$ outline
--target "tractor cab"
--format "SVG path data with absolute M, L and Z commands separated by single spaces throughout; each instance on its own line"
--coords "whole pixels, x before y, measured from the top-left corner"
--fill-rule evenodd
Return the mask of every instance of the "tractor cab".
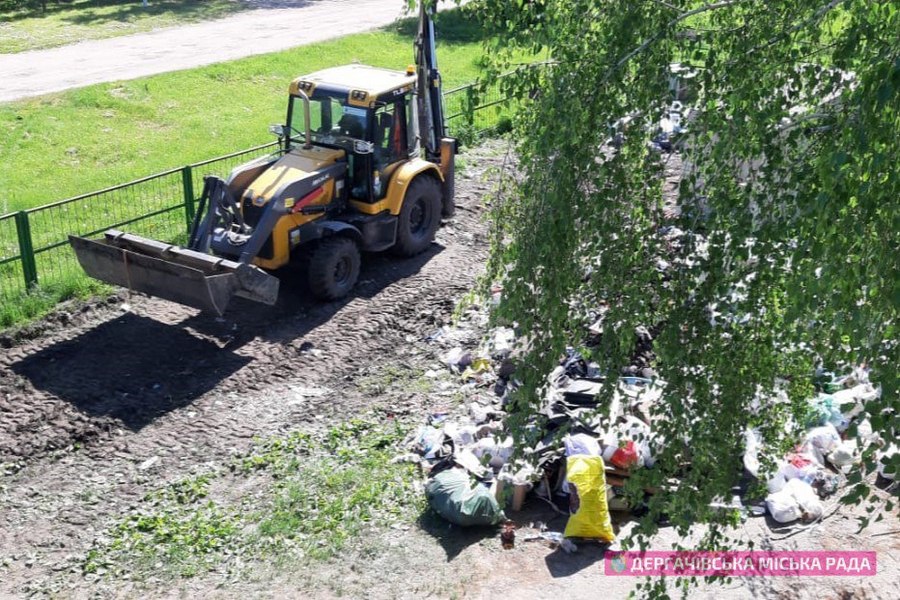
M 349 199 L 365 203 L 377 202 L 385 196 L 390 178 L 396 168 L 419 153 L 416 105 L 413 93 L 416 82 L 415 72 L 406 73 L 355 64 L 322 70 L 294 80 L 290 86 L 290 97 L 283 137 L 286 152 L 305 142 L 306 118 L 309 123 L 310 142 L 314 145 L 345 150 L 346 155 Z

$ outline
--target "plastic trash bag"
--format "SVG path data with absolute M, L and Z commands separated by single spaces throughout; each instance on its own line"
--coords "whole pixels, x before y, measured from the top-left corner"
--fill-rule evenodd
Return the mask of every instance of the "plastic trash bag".
M 799 504 L 790 492 L 783 489 L 782 490 L 769 494 L 766 499 L 766 508 L 773 519 L 779 523 L 790 523 L 800 518 L 802 514 Z
M 470 446 L 476 442 L 477 427 L 470 425 L 461 425 L 452 421 L 446 423 L 443 428 L 443 433 L 450 437 L 458 448 Z
M 821 394 L 810 400 L 810 404 L 812 411 L 812 415 L 807 424 L 814 427 L 830 424 L 834 426 L 838 431 L 842 431 L 846 430 L 849 424 L 849 419 L 842 414 L 841 410 L 831 395 Z
M 820 467 L 815 458 L 807 453 L 792 453 L 787 455 L 786 459 L 787 461 L 781 470 L 786 480 L 790 480 L 799 479 L 807 483 L 811 483 L 814 479 Z
M 428 482 L 425 489 L 427 501 L 431 507 L 447 521 L 462 526 L 495 525 L 506 518 L 495 498 L 488 488 L 479 483 L 473 483 L 466 471 L 456 468 L 440 472 Z
M 460 372 L 470 365 L 472 362 L 472 354 L 460 347 L 451 349 L 444 357 L 443 361 L 450 369 L 456 372 Z
M 444 439 L 444 434 L 441 430 L 428 426 L 420 426 L 416 433 L 414 441 L 414 448 L 427 459 L 435 458 L 442 447 Z
M 799 505 L 802 512 L 801 518 L 805 521 L 813 521 L 821 518 L 824 510 L 823 506 L 817 494 L 810 484 L 797 479 L 788 481 L 783 491 L 791 493 Z
M 819 464 L 824 466 L 825 462 L 825 457 L 841 443 L 841 439 L 835 427 L 829 423 L 823 426 L 814 428 L 807 432 L 803 446 L 803 451 L 808 452 Z
M 798 479 L 792 479 L 787 482 L 781 491 L 769 494 L 766 499 L 766 506 L 773 519 L 780 523 L 788 523 L 801 518 L 806 521 L 815 521 L 823 515 L 823 506 L 813 488 L 807 483 Z
M 776 472 L 767 482 L 767 489 L 770 494 L 778 492 L 782 490 L 786 484 L 787 480 L 785 474 L 786 463 L 783 463 Z
M 830 452 L 827 457 L 828 462 L 837 468 L 842 470 L 856 462 L 858 443 L 856 439 L 851 439 L 844 441 Z
M 479 440 L 471 447 L 473 453 L 480 459 L 487 457 L 488 463 L 491 467 L 499 469 L 511 459 L 514 451 L 514 444 L 511 436 L 508 436 L 501 441 L 492 437 L 486 437 Z
M 760 465 L 758 455 L 760 446 L 762 445 L 762 437 L 759 431 L 755 429 L 747 428 L 744 433 L 745 443 L 745 449 L 743 457 L 743 464 L 746 470 L 754 477 L 758 477 Z
M 626 469 L 637 467 L 651 466 L 654 462 L 650 443 L 651 431 L 648 425 L 636 417 L 628 416 L 623 423 L 608 431 L 603 437 L 603 448 L 602 457 L 609 463 L 619 468 Z
M 598 456 L 573 456 L 567 458 L 566 466 L 570 500 L 570 515 L 564 533 L 565 537 L 576 537 L 600 539 L 611 543 L 615 538 L 608 509 L 605 476 L 605 466 L 602 458 Z
M 592 436 L 582 433 L 569 435 L 564 438 L 564 443 L 566 452 L 566 456 L 584 455 L 591 456 L 600 456 L 601 452 L 598 440 Z
M 629 469 L 638 466 L 640 457 L 635 442 L 628 440 L 613 452 L 610 459 L 611 464 L 622 469 Z

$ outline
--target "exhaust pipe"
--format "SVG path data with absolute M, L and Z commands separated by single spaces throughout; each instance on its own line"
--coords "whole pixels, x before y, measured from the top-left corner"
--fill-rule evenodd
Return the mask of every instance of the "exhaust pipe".
M 277 300 L 279 280 L 256 266 L 233 261 L 110 229 L 101 240 L 93 240 L 71 235 L 69 240 L 84 271 L 93 278 L 132 290 L 222 315 L 234 295 L 273 306 Z

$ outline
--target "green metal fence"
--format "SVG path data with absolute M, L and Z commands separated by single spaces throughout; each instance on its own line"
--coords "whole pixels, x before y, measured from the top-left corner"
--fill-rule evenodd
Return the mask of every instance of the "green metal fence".
M 489 83 L 477 82 L 458 87 L 444 93 L 446 122 L 451 135 L 463 138 L 482 135 L 497 129 L 504 120 L 510 118 L 514 109 L 511 96 L 503 89 L 502 79 Z
M 145 237 L 175 242 L 183 240 L 192 218 L 205 174 L 224 176 L 236 166 L 253 158 L 278 151 L 277 141 L 153 175 L 130 182 L 34 208 L 0 216 L 0 305 L 15 302 L 36 287 L 51 288 L 85 278 L 68 243 L 69 233 L 92 238 L 111 228 L 120 228 Z M 474 83 L 444 93 L 447 126 L 451 134 L 470 137 L 492 130 L 509 114 L 510 97 L 504 93 L 498 81 L 489 85 Z
M 96 236 L 111 228 L 121 228 L 136 234 L 155 239 L 175 241 L 184 236 L 191 221 L 198 194 L 202 191 L 202 178 L 207 175 L 226 176 L 235 165 L 277 150 L 277 141 L 157 174 L 123 184 L 0 217 L 0 303 L 13 301 L 38 284 L 42 287 L 64 285 L 82 274 L 68 241 L 68 234 L 90 237 Z

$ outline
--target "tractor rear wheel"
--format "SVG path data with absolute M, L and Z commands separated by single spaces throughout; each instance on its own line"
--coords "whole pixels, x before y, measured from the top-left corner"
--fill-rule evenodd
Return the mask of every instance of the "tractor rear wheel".
M 356 283 L 360 272 L 361 259 L 358 246 L 355 241 L 346 237 L 338 236 L 325 239 L 318 244 L 309 257 L 308 274 L 308 282 L 311 293 L 318 298 L 325 300 L 333 300 L 346 296 Z
M 404 256 L 411 256 L 421 253 L 431 244 L 440 225 L 442 208 L 441 189 L 440 183 L 431 176 L 421 175 L 414 179 L 406 193 L 399 215 L 396 241 L 393 249 L 395 253 Z

